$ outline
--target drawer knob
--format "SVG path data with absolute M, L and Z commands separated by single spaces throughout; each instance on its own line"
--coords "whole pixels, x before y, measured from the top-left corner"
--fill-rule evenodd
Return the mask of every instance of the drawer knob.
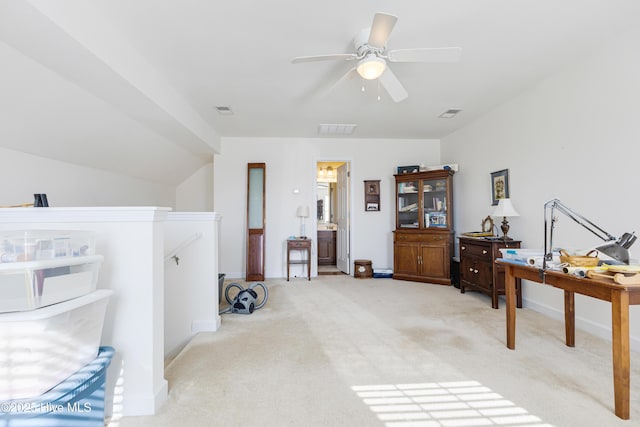
M 469 268 L 469 271 L 473 272 L 473 268 Z
M 474 273 L 478 273 L 478 270 L 476 269 L 475 268 Z
M 487 254 L 487 251 L 485 250 L 482 251 L 483 254 Z
M 461 250 L 465 250 L 466 248 L 467 247 L 463 246 L 462 245 Z

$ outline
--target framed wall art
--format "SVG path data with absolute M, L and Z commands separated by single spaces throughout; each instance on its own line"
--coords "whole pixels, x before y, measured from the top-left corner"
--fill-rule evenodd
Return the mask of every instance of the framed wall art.
M 364 196 L 365 207 L 365 211 L 380 211 L 380 180 L 365 180 L 364 182 L 365 198 Z
M 497 205 L 500 199 L 510 198 L 509 191 L 509 178 L 508 169 L 504 169 L 499 171 L 493 172 L 491 174 L 492 205 Z

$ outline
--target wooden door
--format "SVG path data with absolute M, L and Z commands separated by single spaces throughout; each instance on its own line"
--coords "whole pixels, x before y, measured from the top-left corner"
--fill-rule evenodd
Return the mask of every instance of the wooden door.
M 447 248 L 441 244 L 423 244 L 420 249 L 421 261 L 421 274 L 427 276 L 431 277 L 446 278 L 447 276 L 445 269 L 445 262 L 447 258 L 445 253 Z
M 265 163 L 248 163 L 247 213 L 247 244 L 246 277 L 246 281 L 264 281 L 265 251 L 265 195 L 266 167 Z
M 349 214 L 350 210 L 349 201 L 349 162 L 337 167 L 337 225 L 336 260 L 337 268 L 346 274 L 350 274 L 350 229 Z
M 395 243 L 394 248 L 394 274 L 417 276 L 419 273 L 419 265 L 418 261 L 419 251 L 419 243 Z

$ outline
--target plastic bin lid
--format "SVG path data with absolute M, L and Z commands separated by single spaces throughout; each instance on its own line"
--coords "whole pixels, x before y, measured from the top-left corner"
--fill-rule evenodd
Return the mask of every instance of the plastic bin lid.
M 60 403 L 73 401 L 75 397 L 83 393 L 99 380 L 102 372 L 108 367 L 115 352 L 114 348 L 107 346 L 99 347 L 98 357 L 91 362 L 48 391 L 41 395 L 34 398 L 16 399 L 11 401 L 23 404 L 15 407 L 29 407 L 29 405 L 35 405 L 39 407 L 48 403 Z

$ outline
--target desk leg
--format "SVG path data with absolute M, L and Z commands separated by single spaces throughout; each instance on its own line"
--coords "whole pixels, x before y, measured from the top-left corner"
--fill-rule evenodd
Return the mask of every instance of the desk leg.
M 630 359 L 629 336 L 629 293 L 621 291 L 613 291 L 611 300 L 612 306 L 612 344 L 615 410 L 615 414 L 622 419 L 629 419 L 630 403 Z
M 506 305 L 506 311 L 507 345 L 508 349 L 515 349 L 515 334 L 516 312 L 516 280 L 513 273 L 513 268 L 510 266 L 505 266 L 505 283 Z
M 290 250 L 291 249 L 287 248 L 287 281 L 289 281 L 290 275 Z
M 575 347 L 575 315 L 574 296 L 574 292 L 566 291 L 565 289 L 564 293 L 565 327 L 566 345 L 570 347 Z
M 307 265 L 308 277 L 308 281 L 310 281 L 311 275 L 311 251 L 310 247 L 307 251 Z

